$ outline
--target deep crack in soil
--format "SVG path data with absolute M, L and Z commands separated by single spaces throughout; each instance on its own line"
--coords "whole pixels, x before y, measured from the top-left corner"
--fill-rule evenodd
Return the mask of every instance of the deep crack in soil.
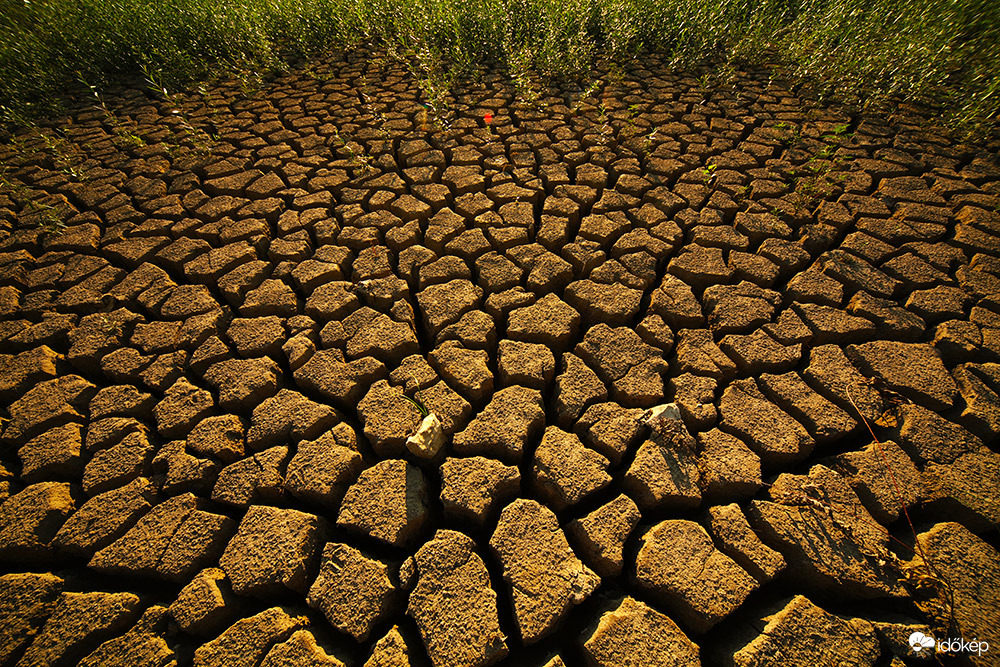
M 1000 453 L 1000 173 L 993 153 L 951 142 L 919 108 L 886 119 L 819 104 L 761 72 L 743 72 L 730 87 L 707 89 L 652 56 L 591 88 L 542 86 L 528 103 L 498 74 L 463 85 L 440 120 L 427 113 L 418 84 L 403 67 L 360 53 L 281 76 L 250 95 L 232 82 L 161 100 L 134 89 L 0 146 L 5 179 L 0 194 L 0 562 L 0 665 L 489 665 L 899 665 L 914 659 L 907 639 L 915 632 L 987 641 L 995 648 L 971 661 L 990 666 L 1000 648 Z M 441 419 L 445 446 L 427 459 L 407 445 L 425 410 Z

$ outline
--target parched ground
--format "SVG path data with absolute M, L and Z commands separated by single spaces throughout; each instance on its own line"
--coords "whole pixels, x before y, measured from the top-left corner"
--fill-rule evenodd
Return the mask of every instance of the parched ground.
M 253 91 L 226 82 L 165 100 L 135 89 L 0 147 L 0 350 L 0 665 L 258 666 L 307 665 L 898 665 L 912 664 L 911 633 L 988 641 L 992 648 L 972 662 L 993 666 L 1000 650 L 1000 453 L 1000 170 L 988 149 L 951 143 L 919 109 L 884 119 L 819 105 L 756 72 L 709 90 L 651 57 L 589 88 L 549 86 L 525 101 L 502 76 L 470 83 L 441 110 L 422 107 L 420 87 L 404 68 L 359 56 L 296 70 Z M 442 432 L 416 439 L 425 410 L 438 418 Z

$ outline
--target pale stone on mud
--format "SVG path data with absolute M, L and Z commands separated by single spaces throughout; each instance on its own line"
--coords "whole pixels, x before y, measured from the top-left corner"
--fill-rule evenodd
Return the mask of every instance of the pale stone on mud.
M 415 432 L 407 438 L 405 444 L 410 453 L 420 458 L 429 459 L 437 455 L 446 442 L 441 422 L 437 415 L 430 413 L 423 418 Z
M 961 146 L 928 125 L 926 109 L 862 118 L 745 71 L 733 75 L 744 95 L 707 95 L 652 54 L 593 97 L 556 85 L 531 109 L 507 79 L 490 76 L 449 92 L 447 128 L 439 125 L 410 72 L 365 52 L 288 71 L 245 100 L 229 83 L 166 105 L 125 87 L 112 104 L 145 146 L 125 146 L 100 110 L 78 108 L 60 131 L 0 144 L 0 158 L 21 193 L 0 192 L 0 572 L 0 610 L 0 664 L 105 667 L 490 667 L 656 667 L 660 665 L 898 667 L 913 661 L 908 635 L 940 630 L 952 614 L 963 632 L 999 642 L 995 574 L 1000 502 L 1000 169 L 986 148 Z M 926 532 L 918 539 L 934 565 L 899 562 L 908 529 L 903 510 Z M 212 133 L 209 152 L 173 145 L 189 129 L 182 118 Z M 108 624 L 103 615 L 123 590 L 135 593 L 125 614 Z M 52 612 L 65 594 L 87 601 L 61 621 Z M 831 172 L 818 190 L 796 173 L 804 165 Z M 76 167 L 53 162 L 51 137 Z M 992 666 L 993 652 L 961 660 Z M 850 159 L 831 162 L 824 145 Z
M 373 384 L 357 407 L 359 415 L 364 425 L 365 435 L 379 456 L 399 456 L 404 452 L 406 439 L 416 431 L 420 424 L 421 416 L 419 409 L 407 399 L 401 388 L 392 386 L 384 379 Z

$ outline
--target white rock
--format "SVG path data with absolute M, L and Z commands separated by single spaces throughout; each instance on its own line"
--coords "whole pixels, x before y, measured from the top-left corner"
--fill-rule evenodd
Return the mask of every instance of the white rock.
M 680 409 L 676 403 L 671 403 L 667 404 L 662 404 L 648 409 L 642 417 L 642 422 L 649 426 L 655 423 L 660 419 L 665 419 L 682 420 Z
M 443 447 L 445 439 L 441 421 L 435 414 L 431 413 L 424 417 L 415 433 L 406 439 L 406 446 L 410 452 L 419 457 L 429 459 L 434 457 Z

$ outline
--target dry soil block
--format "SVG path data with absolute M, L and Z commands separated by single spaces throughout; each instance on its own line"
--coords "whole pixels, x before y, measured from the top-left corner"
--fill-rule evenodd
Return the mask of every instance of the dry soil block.
M 859 366 L 862 371 L 880 378 L 893 388 L 912 400 L 934 410 L 944 410 L 952 406 L 958 391 L 954 381 L 945 368 L 936 350 L 931 345 L 902 343 L 893 341 L 877 341 L 848 347 L 846 351 L 849 358 Z
M 489 544 L 503 565 L 503 576 L 509 587 L 513 601 L 516 620 L 523 641 L 528 644 L 534 643 L 553 630 L 564 615 L 571 607 L 584 601 L 600 585 L 600 578 L 585 566 L 573 553 L 553 513 L 535 501 L 520 499 L 507 506 L 503 511 L 496 529 Z
M 383 620 L 392 609 L 397 588 L 389 578 L 387 565 L 367 556 L 347 544 L 329 543 L 324 546 L 319 574 L 309 589 L 307 601 L 309 605 L 321 611 L 332 626 L 352 636 L 359 641 L 366 641 L 373 626 Z
M 763 465 L 777 465 L 786 464 L 805 458 L 812 450 L 814 440 L 800 423 L 768 400 L 760 391 L 753 379 L 737 380 L 727 388 L 720 401 L 721 427 L 723 431 L 729 430 L 740 436 L 761 457 Z
M 194 667 L 252 667 L 258 664 L 274 645 L 287 639 L 292 633 L 308 624 L 308 619 L 304 616 L 293 616 L 283 608 L 273 607 L 256 615 L 236 622 L 215 639 L 201 646 L 194 654 Z
M 48 554 L 48 546 L 64 522 L 74 510 L 76 504 L 71 494 L 70 485 L 66 483 L 42 482 L 28 487 L 7 499 L 0 506 L 0 561 L 30 561 L 35 558 L 45 558 Z
M 614 577 L 621 573 L 624 559 L 623 548 L 625 543 L 632 531 L 640 521 L 641 517 L 638 507 L 628 496 L 622 494 L 610 502 L 602 506 L 585 516 L 569 524 L 568 530 L 574 542 L 590 566 L 603 577 Z
M 482 560 L 475 550 L 475 542 L 464 534 L 448 530 L 440 530 L 404 566 L 405 576 L 416 583 L 410 595 L 407 612 L 416 622 L 431 660 L 436 666 L 465 665 L 476 667 L 493 664 L 507 654 L 506 638 L 500 630 L 495 593 L 491 587 L 489 575 Z
M 609 484 L 612 479 L 607 472 L 608 460 L 598 453 L 585 447 L 575 434 L 567 433 L 554 425 L 545 429 L 541 442 L 535 450 L 532 469 L 532 479 L 538 493 L 557 511 L 574 505 Z
M 454 436 L 453 443 L 456 453 L 463 455 L 476 455 L 495 456 L 509 462 L 519 462 L 528 443 L 544 425 L 545 419 L 541 392 L 515 385 L 496 392 L 483 411 L 476 416 L 464 430 Z
M 822 655 L 829 664 L 846 664 L 871 667 L 879 655 L 878 641 L 871 623 L 860 619 L 844 619 L 826 612 L 800 594 L 787 603 L 780 611 L 761 620 L 767 622 L 760 635 L 734 653 L 728 662 L 737 667 L 761 667 L 772 664 L 775 655 L 781 655 L 782 664 L 798 667 L 807 667 L 815 664 L 816 655 Z
M 184 494 L 167 500 L 154 507 L 122 537 L 96 553 L 90 560 L 89 567 L 100 572 L 131 576 L 157 577 L 175 581 L 187 581 L 197 571 L 218 557 L 236 524 L 227 517 L 200 509 L 206 504 L 192 494 Z
M 232 584 L 234 592 L 240 595 L 266 596 L 278 594 L 288 590 L 304 593 L 308 584 L 308 579 L 315 555 L 322 540 L 325 526 L 323 520 L 313 515 L 295 510 L 263 506 L 251 506 L 245 515 L 234 538 L 230 542 L 219 562 Z
M 677 626 L 670 618 L 641 602 L 629 597 L 622 600 L 616 608 L 601 615 L 598 624 L 584 643 L 585 655 L 590 663 L 604 667 L 625 667 L 629 665 L 674 665 L 678 667 L 700 667 L 699 648 Z
M 934 564 L 934 568 L 944 568 L 949 586 L 947 594 L 950 598 L 956 621 L 963 630 L 963 635 L 989 643 L 991 651 L 1000 641 L 1000 557 L 993 548 L 958 523 L 949 522 L 938 524 L 928 531 L 917 535 L 924 555 Z M 994 658 L 985 653 L 980 656 L 970 656 L 973 663 L 983 667 L 991 664 Z M 938 597 L 921 604 L 927 612 L 934 614 L 935 606 L 943 601 Z
M 426 481 L 419 469 L 402 460 L 386 460 L 362 472 L 358 479 L 348 490 L 341 505 L 337 520 L 338 525 L 347 527 L 394 546 L 402 546 L 414 540 L 427 519 L 428 506 L 428 494 Z
M 442 481 L 441 498 L 446 516 L 462 517 L 479 524 L 484 523 L 492 509 L 499 503 L 505 503 L 518 492 L 521 480 L 519 468 L 512 466 L 507 466 L 496 460 L 483 457 L 471 457 L 469 458 L 447 458 L 440 467 Z
M 697 632 L 705 632 L 737 608 L 758 585 L 757 581 L 731 559 L 716 549 L 704 528 L 692 521 L 668 520 L 656 525 L 642 537 L 642 545 L 636 560 L 635 579 L 637 584 L 661 600 L 685 623 Z

